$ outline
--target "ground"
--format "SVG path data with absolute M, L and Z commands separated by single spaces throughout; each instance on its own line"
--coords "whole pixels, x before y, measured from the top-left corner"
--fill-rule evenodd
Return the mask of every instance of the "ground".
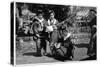
M 34 41 L 26 41 L 28 42 L 24 42 L 22 43 L 23 47 L 21 48 L 24 50 L 17 50 L 16 53 L 16 63 L 19 64 L 25 64 L 38 63 L 42 63 L 55 62 L 63 62 L 61 60 L 55 59 L 52 57 L 45 56 L 39 57 L 36 56 L 36 45 Z M 78 45 L 75 45 L 74 56 L 75 57 L 71 60 L 76 61 L 81 60 L 86 58 L 90 56 L 87 55 L 87 48 L 88 44 L 82 44 Z M 64 61 L 68 61 L 70 60 L 66 60 Z M 48 52 L 50 51 L 48 50 L 47 50 Z M 47 48 L 48 48 L 48 47 L 47 46 Z

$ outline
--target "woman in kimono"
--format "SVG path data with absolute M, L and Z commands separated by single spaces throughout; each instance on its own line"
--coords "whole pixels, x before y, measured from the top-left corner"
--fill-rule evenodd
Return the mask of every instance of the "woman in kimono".
M 34 34 L 34 38 L 36 42 L 37 54 L 38 56 L 45 55 L 46 55 L 46 39 L 45 41 L 46 35 L 44 29 L 45 22 L 46 22 L 44 18 L 43 19 L 43 14 L 42 13 L 38 13 L 38 16 L 34 18 L 36 19 L 32 22 L 34 22 L 32 26 L 32 27 Z M 42 51 L 43 48 L 43 53 Z
M 58 21 L 59 20 L 55 19 L 55 14 L 52 10 L 50 13 L 50 18 L 48 20 L 47 24 L 48 24 L 46 32 L 47 30 L 49 34 L 49 39 L 51 36 L 52 32 L 56 26 L 57 23 L 58 25 Z

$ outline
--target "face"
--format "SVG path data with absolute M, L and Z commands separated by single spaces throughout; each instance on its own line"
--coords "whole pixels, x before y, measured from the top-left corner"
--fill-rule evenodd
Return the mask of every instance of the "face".
M 54 18 L 54 14 L 52 12 L 50 15 L 50 19 L 53 19 Z
M 40 13 L 38 16 L 39 19 L 42 19 L 43 17 L 42 13 L 41 15 Z
M 90 15 L 95 16 L 96 15 L 94 11 L 90 11 Z

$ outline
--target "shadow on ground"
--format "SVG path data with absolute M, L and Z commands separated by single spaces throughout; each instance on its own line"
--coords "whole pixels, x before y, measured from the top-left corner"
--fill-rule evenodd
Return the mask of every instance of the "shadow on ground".
M 91 56 L 87 58 L 81 60 L 81 61 L 90 60 L 96 60 L 97 59 L 96 55 L 92 56 Z
M 28 53 L 23 53 L 24 56 L 31 56 L 40 57 L 42 57 L 36 54 L 38 53 L 34 52 L 26 52 Z
M 56 60 L 64 62 L 66 60 L 72 60 L 70 59 L 65 57 L 57 56 L 52 56 L 48 54 L 47 56 L 46 54 L 46 57 L 55 59 Z M 36 54 L 38 53 L 34 52 L 26 52 L 28 53 L 23 53 L 23 56 L 32 56 L 39 57 L 43 57 Z

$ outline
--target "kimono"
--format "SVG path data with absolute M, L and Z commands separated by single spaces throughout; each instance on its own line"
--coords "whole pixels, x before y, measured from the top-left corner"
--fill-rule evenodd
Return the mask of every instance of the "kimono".
M 48 25 L 50 26 L 51 25 L 55 25 L 59 22 L 55 19 L 51 20 L 48 20 Z
M 48 23 L 47 21 L 48 25 L 46 31 L 47 32 L 49 33 L 48 37 L 50 38 L 52 33 L 54 30 L 55 29 L 57 29 L 56 24 L 59 22 L 55 19 L 51 19 L 53 20 L 48 19 Z
M 32 27 L 34 35 L 33 38 L 34 38 L 36 42 L 37 54 L 39 55 L 43 55 L 41 54 L 41 50 L 43 47 L 45 53 L 46 51 L 46 46 L 45 37 L 43 36 L 46 36 L 44 30 L 44 26 L 45 20 L 43 19 L 39 20 L 37 20 L 32 24 L 33 26 Z

